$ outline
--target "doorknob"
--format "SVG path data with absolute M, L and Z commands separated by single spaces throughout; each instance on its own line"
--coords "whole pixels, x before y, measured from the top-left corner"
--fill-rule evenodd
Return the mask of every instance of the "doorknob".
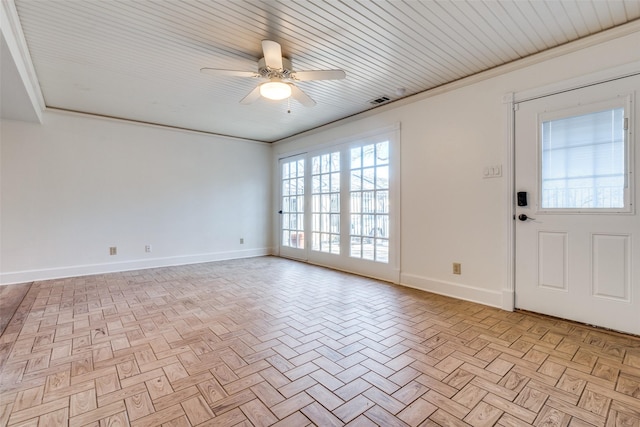
M 518 218 L 520 221 L 535 220 L 535 218 L 528 217 L 526 214 L 520 214 L 518 217 Z

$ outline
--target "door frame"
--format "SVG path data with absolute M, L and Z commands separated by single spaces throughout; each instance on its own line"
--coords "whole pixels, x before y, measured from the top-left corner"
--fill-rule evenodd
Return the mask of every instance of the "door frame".
M 294 258 L 282 253 L 281 236 L 279 236 L 274 252 L 277 256 L 288 257 L 309 263 L 394 283 L 400 283 L 401 215 L 401 173 L 400 169 L 401 155 L 401 122 L 396 123 L 343 137 L 302 147 L 298 150 L 275 153 L 274 159 L 278 172 L 273 178 L 275 185 L 281 186 L 281 161 L 298 156 L 304 157 L 306 162 L 305 168 L 309 168 L 309 159 L 315 155 L 335 149 L 345 149 L 349 150 L 353 147 L 378 142 L 387 138 L 394 153 L 390 163 L 391 169 L 389 190 L 393 193 L 393 216 L 395 220 L 390 223 L 390 231 L 395 237 L 390 243 L 390 254 L 388 263 L 381 263 L 349 257 L 332 259 L 331 262 L 324 262 L 323 257 L 324 253 L 318 252 L 310 256 L 310 249 L 309 240 L 305 241 L 306 259 Z M 308 202 L 305 206 L 305 212 L 310 212 L 311 197 L 306 197 L 306 190 L 311 188 L 310 174 L 306 174 L 305 187 L 305 198 Z M 274 231 L 281 234 L 281 219 L 274 220 Z M 280 207 L 281 197 L 281 188 L 273 198 Z M 343 186 L 345 199 L 341 199 L 341 205 L 348 199 L 348 186 Z M 310 217 L 305 219 L 305 228 L 308 233 L 311 229 Z
M 507 222 L 505 226 L 505 234 L 507 238 L 506 265 L 507 276 L 505 286 L 502 291 L 502 310 L 515 311 L 515 271 L 516 267 L 515 248 L 515 219 L 516 206 L 515 183 L 515 114 L 519 103 L 556 94 L 612 81 L 640 74 L 640 61 L 635 61 L 624 65 L 536 88 L 519 92 L 510 92 L 505 94 L 502 99 L 506 114 L 506 141 L 504 153 L 506 162 L 503 166 L 503 173 L 506 178 L 504 188 L 504 198 L 507 202 Z

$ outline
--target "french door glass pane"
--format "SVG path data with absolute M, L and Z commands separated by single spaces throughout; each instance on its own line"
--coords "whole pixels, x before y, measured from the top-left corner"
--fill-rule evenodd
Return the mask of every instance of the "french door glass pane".
M 312 167 L 311 175 L 312 189 L 312 241 L 311 250 L 335 254 L 340 254 L 340 160 L 340 152 L 333 152 L 312 157 L 311 161 Z
M 384 263 L 389 263 L 389 142 L 385 141 L 380 143 L 366 145 L 351 149 L 350 180 L 351 223 L 350 228 L 350 256 Z
M 624 118 L 624 108 L 612 109 L 554 120 L 544 121 L 541 126 L 542 134 L 541 149 L 542 153 L 541 192 L 541 208 L 546 209 L 584 209 L 625 208 L 625 166 L 626 160 Z
M 304 249 L 304 159 L 300 159 L 282 163 L 282 214 L 281 218 L 282 222 L 282 246 Z

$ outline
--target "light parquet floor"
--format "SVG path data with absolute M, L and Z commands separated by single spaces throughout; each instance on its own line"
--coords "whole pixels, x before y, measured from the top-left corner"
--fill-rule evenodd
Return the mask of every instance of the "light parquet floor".
M 230 426 L 234 425 L 405 426 L 640 426 L 640 339 L 541 316 L 500 310 L 278 258 L 258 258 L 37 282 L 32 286 L 0 340 L 1 379 L 0 426 Z
M 23 284 L 18 284 L 10 286 L 0 286 L 0 336 L 1 336 L 16 311 L 17 308 L 23 300 L 31 285 L 31 283 L 25 283 Z

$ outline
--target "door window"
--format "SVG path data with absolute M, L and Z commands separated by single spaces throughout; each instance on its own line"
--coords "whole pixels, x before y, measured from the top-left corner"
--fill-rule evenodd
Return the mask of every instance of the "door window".
M 389 262 L 389 141 L 379 142 L 379 143 L 360 146 L 351 149 L 350 178 L 350 205 L 351 210 L 350 239 L 350 256 L 385 263 Z
M 304 177 L 305 163 L 304 159 L 299 159 L 282 163 L 282 224 L 281 228 L 282 236 L 282 246 L 303 249 L 304 247 L 304 197 L 305 193 L 304 184 Z
M 312 168 L 311 172 L 312 192 L 312 244 L 311 249 L 315 251 L 340 254 L 340 160 L 340 151 L 314 156 L 311 161 Z
M 625 141 L 625 107 L 614 107 L 565 116 L 541 121 L 541 178 L 540 205 L 542 209 L 591 210 L 628 210 L 629 204 L 627 186 L 627 153 Z

